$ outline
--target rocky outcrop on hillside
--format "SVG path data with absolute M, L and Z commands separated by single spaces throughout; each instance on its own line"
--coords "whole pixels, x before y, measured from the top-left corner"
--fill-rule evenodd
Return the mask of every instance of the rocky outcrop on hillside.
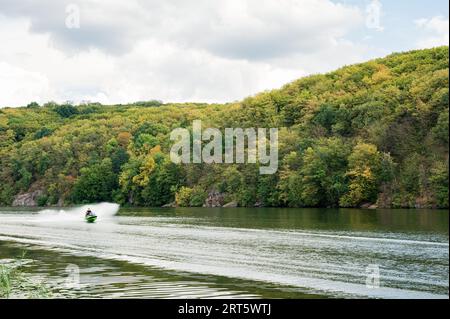
M 162 206 L 162 208 L 172 208 L 177 207 L 176 202 L 174 201 L 170 203 L 168 203 Z
M 225 198 L 224 194 L 216 191 L 213 191 L 209 192 L 208 196 L 205 201 L 204 207 L 222 207 L 222 206 L 224 203 L 224 198 Z
M 43 191 L 41 190 L 37 190 L 30 192 L 16 195 L 13 201 L 12 206 L 38 206 L 37 201 L 39 197 L 43 195 Z

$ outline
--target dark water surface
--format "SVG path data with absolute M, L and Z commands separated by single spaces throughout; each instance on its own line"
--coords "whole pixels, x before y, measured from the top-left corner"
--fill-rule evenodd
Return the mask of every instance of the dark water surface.
M 88 224 L 83 221 L 83 211 L 87 208 L 37 210 L 0 208 L 0 260 L 15 258 L 26 251 L 24 271 L 43 280 L 54 288 L 62 297 L 151 298 L 221 298 L 228 297 L 251 298 L 310 298 L 314 297 L 387 298 L 448 298 L 449 254 L 449 212 L 445 210 L 384 210 L 328 209 L 233 208 L 226 209 L 194 208 L 161 209 L 137 208 L 118 209 L 114 204 L 99 204 L 90 206 L 99 216 L 97 224 Z

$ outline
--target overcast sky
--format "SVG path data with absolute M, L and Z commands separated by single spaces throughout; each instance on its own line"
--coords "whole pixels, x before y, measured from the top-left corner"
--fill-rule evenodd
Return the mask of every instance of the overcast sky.
M 108 104 L 157 99 L 167 102 L 195 101 L 202 102 L 222 102 L 233 101 L 265 90 L 279 87 L 288 82 L 308 74 L 326 72 L 342 66 L 386 55 L 392 52 L 449 44 L 449 9 L 447 0 L 191 0 L 120 0 L 0 0 L 0 106 L 19 106 L 34 101 L 44 103 L 50 100 L 61 102 L 68 100 L 76 102 L 87 100 Z

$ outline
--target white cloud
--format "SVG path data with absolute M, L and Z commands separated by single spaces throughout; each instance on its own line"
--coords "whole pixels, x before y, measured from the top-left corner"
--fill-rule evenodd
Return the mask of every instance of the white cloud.
M 104 83 L 105 94 L 112 100 L 124 103 L 128 101 L 156 98 L 166 101 L 178 102 L 187 101 L 203 101 L 210 102 L 235 100 L 259 91 L 279 86 L 305 74 L 304 72 L 276 66 L 262 62 L 249 62 L 245 60 L 232 60 L 216 56 L 202 50 L 190 50 L 186 51 L 174 44 L 166 43 L 162 44 L 150 40 L 141 42 L 131 52 L 116 60 L 116 67 L 120 72 L 120 77 L 116 79 L 112 77 Z
M 415 23 L 417 27 L 422 33 L 420 38 L 417 44 L 417 47 L 422 48 L 428 48 L 445 45 L 449 45 L 449 20 L 444 18 L 440 16 L 438 16 L 428 19 L 424 18 L 416 20 Z
M 49 85 L 48 79 L 42 74 L 34 72 L 29 72 L 20 68 L 12 66 L 4 62 L 0 62 L 0 84 L 2 88 L 0 96 L 0 105 L 5 106 L 10 106 L 25 105 L 32 101 L 43 102 L 53 95 Z
M 277 87 L 306 74 L 328 71 L 340 66 L 365 60 L 370 48 L 345 40 L 346 35 L 355 28 L 364 27 L 364 19 L 359 9 L 327 0 L 233 0 L 221 1 L 201 0 L 193 1 L 173 0 L 167 1 L 113 0 L 106 3 L 98 0 L 80 0 L 76 2 L 80 7 L 80 29 L 65 28 L 66 5 L 72 2 L 67 0 L 58 1 L 44 0 L 40 1 L 20 0 L 21 6 L 14 0 L 0 0 L 0 61 L 8 72 L 0 77 L 0 105 L 22 105 L 34 100 L 78 101 L 91 100 L 106 103 L 126 103 L 138 100 L 159 99 L 166 101 L 194 101 L 221 102 L 237 100 L 260 91 Z M 21 90 L 29 93 L 16 96 Z
M 350 29 L 363 24 L 363 18 L 361 12 L 356 8 L 333 3 L 327 0 L 246 0 L 229 0 L 214 2 L 215 6 L 204 4 L 203 11 L 199 12 L 196 7 L 187 2 L 183 10 L 175 10 L 171 16 L 173 21 L 167 29 L 170 39 L 182 44 L 187 47 L 193 47 L 206 50 L 216 55 L 224 57 L 253 60 L 258 59 L 267 59 L 289 55 L 299 51 L 312 52 L 326 49 L 332 41 L 345 35 Z M 198 19 L 199 15 L 208 18 Z
M 349 29 L 363 23 L 363 16 L 359 9 L 325 0 L 208 0 L 186 1 L 178 0 L 162 1 L 116 0 L 105 2 L 93 0 L 79 0 L 81 27 L 73 29 L 65 27 L 66 6 L 70 1 L 57 1 L 45 0 L 37 2 L 32 0 L 20 0 L 25 4 L 19 7 L 16 0 L 0 0 L 1 7 L 0 12 L 13 16 L 30 18 L 30 31 L 49 34 L 54 44 L 63 49 L 75 52 L 97 48 L 113 54 L 129 52 L 136 42 L 149 38 L 176 43 L 188 48 L 196 48 L 212 52 L 216 55 L 235 58 L 267 58 L 286 55 L 299 50 L 313 51 L 327 46 L 331 40 L 345 35 Z

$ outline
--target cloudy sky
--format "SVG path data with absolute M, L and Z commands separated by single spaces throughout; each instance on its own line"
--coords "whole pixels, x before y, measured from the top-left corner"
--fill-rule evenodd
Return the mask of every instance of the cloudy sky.
M 0 107 L 25 105 L 33 100 L 42 103 L 50 100 L 79 102 L 85 100 L 96 101 L 106 104 L 158 99 L 168 102 L 192 101 L 205 102 L 224 102 L 237 100 L 264 90 L 275 88 L 304 75 L 329 71 L 341 66 L 386 55 L 392 52 L 449 44 L 449 9 L 447 0 L 189 0 L 120 0 L 0 0 Z

